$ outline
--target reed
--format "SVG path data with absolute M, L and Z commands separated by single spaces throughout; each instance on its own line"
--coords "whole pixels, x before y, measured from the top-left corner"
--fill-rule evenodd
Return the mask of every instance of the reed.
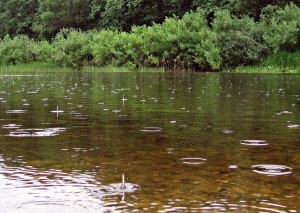
M 65 72 L 76 71 L 76 69 L 71 67 L 62 66 L 47 64 L 49 63 L 37 62 L 33 62 L 29 63 L 15 64 L 8 65 L 4 65 L 0 66 L 0 73 L 14 73 L 19 74 L 23 72 L 28 72 L 32 73 L 33 72 L 37 73 L 44 72 Z M 115 66 L 104 66 L 100 67 L 94 66 L 85 66 L 80 69 L 80 71 L 87 72 L 141 72 L 164 72 L 166 71 L 162 68 L 141 67 L 133 69 L 123 66 L 119 67 Z
M 72 71 L 72 68 L 64 67 L 60 67 L 51 65 L 47 63 L 39 62 L 33 62 L 29 63 L 22 63 L 18 64 L 2 65 L 0 67 L 0 72 L 3 73 L 13 73 L 32 72 L 45 72 L 64 71 Z
M 281 52 L 278 52 L 269 56 L 261 62 L 261 65 L 267 67 L 265 66 L 270 66 L 284 68 L 296 69 L 300 67 L 300 51 L 294 52 L 293 53 L 284 51 L 279 51 Z
M 231 69 L 224 71 L 226 72 L 243 73 L 291 73 L 300 74 L 300 51 L 294 52 L 293 53 L 284 51 L 281 51 L 276 53 L 272 54 L 261 61 L 258 65 L 246 66 L 237 67 L 236 69 Z

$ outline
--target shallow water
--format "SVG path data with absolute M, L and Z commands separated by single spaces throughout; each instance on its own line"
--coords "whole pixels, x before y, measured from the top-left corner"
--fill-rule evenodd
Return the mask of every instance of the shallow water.
M 300 157 L 299 152 L 300 140 L 300 75 L 277 75 L 213 74 L 125 73 L 75 73 L 42 73 L 38 75 L 0 75 L 0 193 L 0 212 L 52 212 L 56 210 L 62 212 L 260 212 L 300 212 Z M 121 188 L 122 174 L 125 174 L 126 188 Z

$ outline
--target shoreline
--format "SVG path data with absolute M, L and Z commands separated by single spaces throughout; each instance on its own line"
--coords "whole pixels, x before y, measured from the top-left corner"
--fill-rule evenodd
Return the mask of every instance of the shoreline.
M 65 67 L 39 62 L 33 62 L 29 63 L 12 65 L 0 65 L 0 73 L 13 73 L 34 72 L 38 73 L 47 72 L 110 72 L 114 73 L 123 72 L 151 72 L 155 73 L 160 72 L 175 72 L 173 73 L 180 72 L 185 73 L 189 72 L 200 73 L 233 73 L 262 74 L 300 74 L 300 67 L 290 68 L 291 67 L 268 66 L 255 65 L 251 66 L 245 66 L 217 71 L 212 72 L 202 71 L 204 72 L 199 71 L 187 70 L 167 70 L 162 67 L 153 68 L 149 67 L 143 67 L 133 70 L 127 67 L 105 66 L 106 67 L 89 66 L 85 66 L 80 69 L 79 70 L 71 67 Z

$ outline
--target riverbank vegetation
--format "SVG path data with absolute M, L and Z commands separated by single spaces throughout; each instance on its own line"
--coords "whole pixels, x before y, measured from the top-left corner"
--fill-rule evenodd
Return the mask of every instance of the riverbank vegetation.
M 189 1 L 177 0 L 161 3 L 143 0 L 111 1 L 88 0 L 89 5 L 86 9 L 86 2 L 81 0 L 71 0 L 64 2 L 38 0 L 24 1 L 3 0 L 1 18 L 8 21 L 0 24 L 0 66 L 32 63 L 36 64 L 47 64 L 51 67 L 61 67 L 75 69 L 105 67 L 109 66 L 122 67 L 132 70 L 145 67 L 154 68 L 162 68 L 168 70 L 197 70 L 201 71 L 238 70 L 257 70 L 264 68 L 281 72 L 299 72 L 300 62 L 300 13 L 299 2 L 273 1 L 273 5 L 267 1 L 254 3 L 248 3 L 241 0 L 233 1 L 200 1 Z M 17 2 L 22 8 L 10 5 Z M 30 12 L 25 6 L 33 8 Z M 13 12 L 20 15 L 12 17 Z

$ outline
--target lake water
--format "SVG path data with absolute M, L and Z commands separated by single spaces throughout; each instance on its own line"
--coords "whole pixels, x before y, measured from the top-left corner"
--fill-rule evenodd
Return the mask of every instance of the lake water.
M 0 207 L 2 212 L 132 212 L 300 212 L 300 75 L 262 75 L 207 73 L 195 74 L 145 73 L 41 73 L 37 75 L 0 75 Z M 124 173 L 125 187 L 121 187 Z

